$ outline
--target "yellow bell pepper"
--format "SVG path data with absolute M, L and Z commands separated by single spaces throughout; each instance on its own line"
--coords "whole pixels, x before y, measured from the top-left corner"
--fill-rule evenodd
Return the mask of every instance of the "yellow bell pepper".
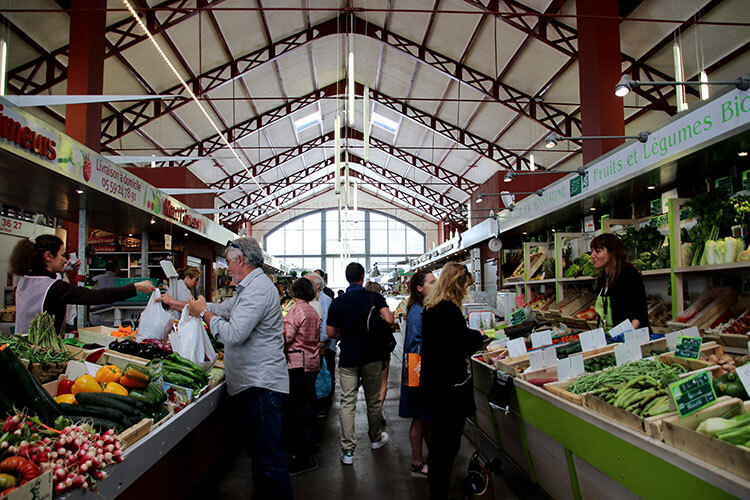
M 94 378 L 89 375 L 82 375 L 76 379 L 72 388 L 72 394 L 76 394 L 80 392 L 90 393 L 91 392 L 102 392 L 102 389 L 100 385 Z
M 103 392 L 108 393 L 116 394 L 126 396 L 129 394 L 127 389 L 118 383 L 116 382 L 107 382 L 104 387 Z
M 118 382 L 122 374 L 121 370 L 118 366 L 109 364 L 103 366 L 99 368 L 95 376 L 96 381 L 101 384 L 109 382 Z
M 54 398 L 55 402 L 60 403 L 75 404 L 77 403 L 74 395 L 72 394 L 64 394 L 58 396 Z

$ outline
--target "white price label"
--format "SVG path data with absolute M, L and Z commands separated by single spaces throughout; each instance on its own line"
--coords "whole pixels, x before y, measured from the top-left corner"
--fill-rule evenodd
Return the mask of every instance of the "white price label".
M 609 331 L 609 335 L 612 337 L 616 336 L 627 331 L 631 331 L 635 330 L 630 320 L 626 320 L 615 326 Z
M 640 345 L 644 344 L 649 342 L 649 330 L 646 326 L 646 328 L 640 328 L 632 331 L 628 331 L 624 332 L 624 337 L 625 343 L 632 342 L 636 342 Z
M 618 342 L 615 346 L 614 350 L 616 362 L 616 366 L 621 366 L 629 361 L 629 355 L 628 350 L 626 345 Z
M 585 373 L 583 355 L 580 353 L 573 355 L 569 357 L 571 364 L 571 372 L 572 376 L 577 377 L 582 375 Z
M 527 352 L 525 341 L 523 338 L 516 338 L 508 342 L 509 357 L 512 358 L 518 357 L 526 354 Z
M 597 329 L 583 332 L 578 336 L 581 343 L 582 351 L 586 352 L 606 346 L 606 337 L 603 328 L 599 328 Z
M 746 364 L 736 368 L 736 373 L 744 387 L 746 392 L 750 395 L 750 364 Z
M 569 358 L 564 358 L 566 359 L 561 359 L 557 361 L 556 366 L 557 364 L 557 375 L 558 381 L 566 380 L 572 378 L 571 374 L 570 362 Z
M 544 353 L 540 350 L 536 350 L 529 353 L 530 367 L 530 371 L 536 371 L 541 370 L 545 367 L 544 364 Z
M 537 348 L 545 346 L 548 346 L 552 344 L 552 330 L 545 330 L 543 331 L 537 332 L 530 334 L 530 339 L 532 344 L 532 348 Z
M 542 350 L 544 359 L 544 366 L 546 367 L 555 366 L 557 360 L 556 349 L 554 346 Z
M 681 334 L 682 336 L 695 337 L 701 336 L 697 327 L 691 327 L 684 329 L 673 332 L 667 333 L 665 337 L 666 337 L 667 346 L 670 351 L 674 351 L 675 350 L 678 338 Z

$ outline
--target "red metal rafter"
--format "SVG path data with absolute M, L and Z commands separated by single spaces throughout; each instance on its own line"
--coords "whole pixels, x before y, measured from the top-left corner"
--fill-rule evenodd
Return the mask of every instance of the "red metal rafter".
M 384 152 L 446 183 L 450 186 L 455 187 L 467 194 L 471 194 L 480 185 L 474 182 L 407 151 L 403 150 L 377 138 L 370 137 L 370 147 Z M 319 136 L 296 147 L 288 149 L 278 154 L 255 164 L 256 175 L 262 175 L 305 153 L 319 148 L 333 140 L 333 133 Z M 209 187 L 220 189 L 228 189 L 243 183 L 250 182 L 250 177 L 242 171 L 209 184 Z M 351 140 L 364 141 L 364 134 L 357 130 L 344 128 L 343 134 Z
M 428 203 L 436 209 L 442 209 L 450 212 L 462 208 L 461 203 L 446 197 L 433 189 L 406 178 L 385 168 L 364 161 L 360 156 L 349 153 L 349 163 L 359 165 L 393 183 L 387 183 L 371 175 L 359 173 L 367 180 L 374 182 L 379 189 L 391 194 L 391 190 L 397 191 L 405 196 L 410 196 L 422 203 Z M 268 184 L 261 190 L 254 190 L 241 197 L 226 204 L 221 208 L 240 208 L 258 203 L 268 196 L 264 191 L 280 189 L 305 180 L 322 169 L 333 163 L 333 158 L 329 158 L 323 161 Z M 355 170 L 350 169 L 350 177 Z
M 338 35 L 344 28 L 353 30 L 355 34 L 372 38 L 409 55 L 442 73 L 459 80 L 493 100 L 515 111 L 526 115 L 552 130 L 563 133 L 566 122 L 572 121 L 575 126 L 581 125 L 577 119 L 572 119 L 560 109 L 542 102 L 535 102 L 530 111 L 526 110 L 526 103 L 532 98 L 523 92 L 426 47 L 356 17 L 352 27 L 345 16 L 341 19 L 334 18 L 287 37 L 266 47 L 254 51 L 246 55 L 207 71 L 188 82 L 201 97 L 260 66 L 300 47 L 327 36 Z M 166 112 L 181 107 L 190 101 L 181 98 L 169 101 L 153 103 L 135 103 L 124 108 L 122 112 L 103 119 L 103 143 L 108 144 L 137 128 L 149 123 Z M 181 85 L 174 85 L 161 93 L 183 95 L 184 91 Z M 133 122 L 126 127 L 117 125 L 126 121 Z
M 25 63 L 8 71 L 7 82 L 21 89 L 20 94 L 38 94 L 47 91 L 67 78 L 67 63 L 69 46 L 65 45 Z M 109 42 L 105 50 L 105 59 L 114 56 L 135 45 L 147 39 L 135 20 L 129 16 L 107 27 L 105 34 Z M 157 34 L 197 15 L 201 10 L 189 8 L 181 9 L 189 4 L 191 0 L 167 0 L 154 7 L 158 8 L 165 7 L 171 9 L 159 17 L 165 17 L 159 27 L 153 30 L 153 34 Z M 217 6 L 226 0 L 205 0 L 205 5 L 209 7 Z M 35 80 L 35 75 L 45 75 L 41 82 Z

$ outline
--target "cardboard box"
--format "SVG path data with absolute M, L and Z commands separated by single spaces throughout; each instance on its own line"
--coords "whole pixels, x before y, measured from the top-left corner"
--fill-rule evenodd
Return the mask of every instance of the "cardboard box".
M 53 496 L 52 474 L 51 470 L 43 473 L 38 477 L 18 488 L 7 495 L 4 499 L 7 500 L 52 500 Z

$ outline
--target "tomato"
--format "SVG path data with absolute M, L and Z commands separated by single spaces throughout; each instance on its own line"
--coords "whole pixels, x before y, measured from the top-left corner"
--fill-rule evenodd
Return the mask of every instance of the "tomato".
M 19 472 L 23 477 L 24 481 L 29 481 L 41 475 L 41 471 L 39 467 L 34 463 L 30 461 L 26 461 L 28 462 L 23 466 L 21 468 Z
M 20 473 L 21 469 L 25 466 L 28 460 L 22 457 L 15 456 L 4 459 L 0 463 L 0 471 L 5 472 L 16 473 Z
M 74 380 L 65 379 L 59 381 L 56 395 L 59 396 L 65 394 L 70 394 L 74 383 Z
M 0 473 L 0 490 L 3 490 L 14 487 L 16 486 L 17 482 L 15 477 L 9 474 L 4 473 Z

